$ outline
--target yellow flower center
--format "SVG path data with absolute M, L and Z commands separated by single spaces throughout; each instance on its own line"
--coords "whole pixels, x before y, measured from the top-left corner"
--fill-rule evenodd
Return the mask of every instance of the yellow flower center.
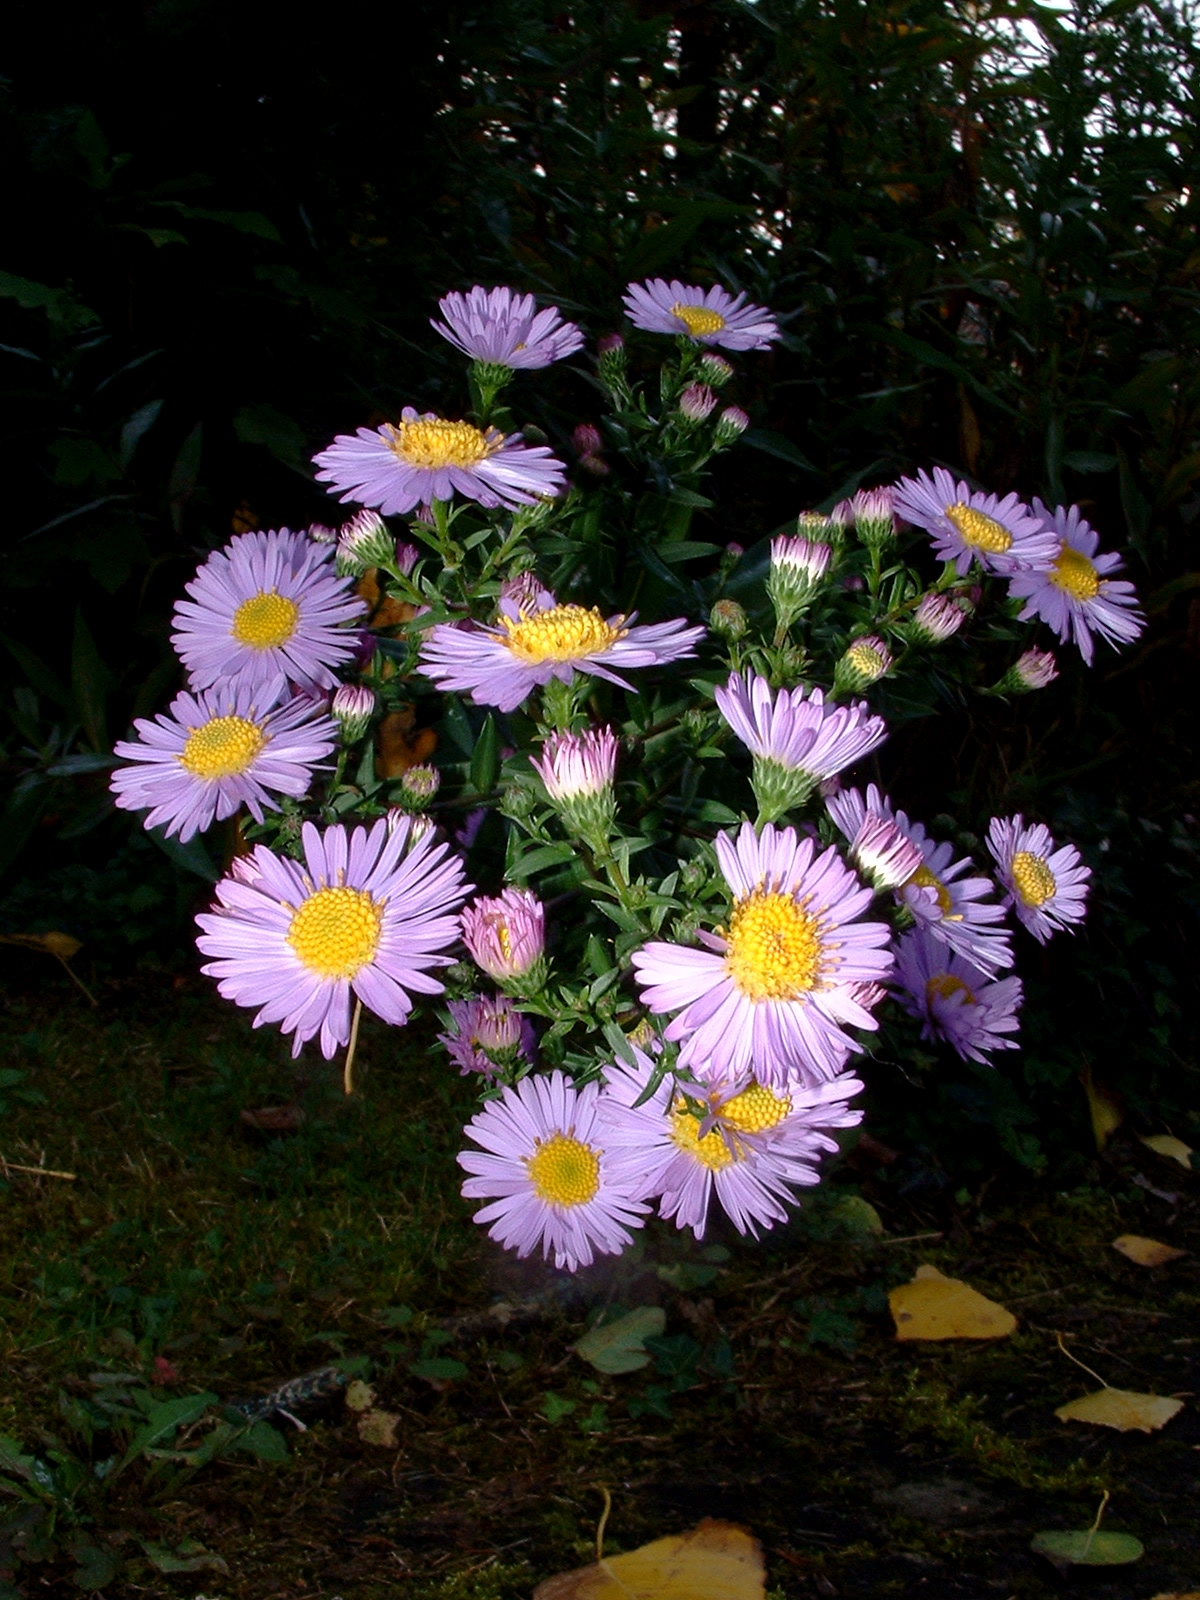
M 822 951 L 818 919 L 800 907 L 793 896 L 758 889 L 737 903 L 731 914 L 725 965 L 737 988 L 752 1000 L 795 1000 L 815 985 Z
M 390 448 L 408 465 L 423 469 L 436 469 L 450 466 L 464 468 L 474 466 L 495 452 L 502 442 L 502 437 L 493 430 L 487 434 L 469 423 L 434 418 L 403 421 L 385 428 Z
M 1074 599 L 1084 601 L 1094 599 L 1099 591 L 1100 579 L 1095 567 L 1089 558 L 1064 543 L 1049 575 L 1050 581 Z
M 230 635 L 240 643 L 256 650 L 265 650 L 279 647 L 288 641 L 295 632 L 299 619 L 299 606 L 291 599 L 272 590 L 260 592 L 240 605 L 235 612 Z
M 930 869 L 927 864 L 922 863 L 908 880 L 908 883 L 920 887 L 930 888 L 934 890 L 938 907 L 944 916 L 950 912 L 952 901 L 948 890 L 945 885 Z
M 703 306 L 691 305 L 676 302 L 671 308 L 672 314 L 684 323 L 690 336 L 695 337 L 712 334 L 720 331 L 727 325 L 724 317 L 716 311 Z
M 287 939 L 303 965 L 323 979 L 352 979 L 376 954 L 382 926 L 382 910 L 366 891 L 349 887 L 331 887 L 318 890 L 303 902 L 292 917 Z
M 682 1099 L 676 1103 L 671 1114 L 671 1136 L 675 1145 L 711 1171 L 720 1171 L 736 1158 L 718 1128 L 713 1127 L 702 1137 L 698 1137 L 700 1122 Z
M 1013 536 L 1001 523 L 964 503 L 958 502 L 944 508 L 944 515 L 953 524 L 966 545 L 989 554 L 1002 554 L 1008 551 L 1013 543 Z
M 927 994 L 931 1004 L 935 996 L 948 1000 L 952 999 L 955 994 L 961 993 L 965 995 L 968 1003 L 977 1004 L 976 998 L 966 984 L 958 978 L 947 973 L 943 973 L 930 978 L 927 983 Z
M 883 675 L 885 668 L 884 660 L 877 650 L 867 644 L 860 642 L 851 646 L 846 653 L 847 658 L 851 665 L 864 677 L 875 679 Z
M 1010 869 L 1014 884 L 1023 903 L 1034 908 L 1041 906 L 1055 895 L 1057 888 L 1056 880 L 1045 858 L 1021 850 L 1014 855 Z
M 720 1110 L 721 1120 L 732 1123 L 740 1131 L 751 1133 L 763 1132 L 777 1125 L 791 1110 L 791 1098 L 778 1096 L 764 1086 L 753 1081 L 749 1087 L 728 1101 Z
M 561 1132 L 544 1142 L 539 1142 L 536 1152 L 526 1160 L 528 1173 L 538 1197 L 549 1204 L 570 1207 L 588 1203 L 598 1192 L 600 1164 L 597 1152 L 582 1142 Z
M 531 617 L 522 616 L 517 622 L 502 616 L 501 621 L 509 634 L 505 642 L 514 656 L 527 665 L 534 665 L 547 661 L 563 662 L 579 659 L 611 648 L 628 630 L 611 626 L 602 618 L 597 608 L 586 609 L 574 604 L 558 605 Z
M 189 732 L 179 759 L 181 765 L 193 776 L 208 781 L 243 773 L 248 769 L 267 742 L 266 736 L 254 722 L 235 714 L 214 718 Z

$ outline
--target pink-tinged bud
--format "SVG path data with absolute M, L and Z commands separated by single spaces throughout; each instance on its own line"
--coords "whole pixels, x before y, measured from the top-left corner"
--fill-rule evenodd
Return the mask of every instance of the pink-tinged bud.
M 601 337 L 597 342 L 597 353 L 600 357 L 624 352 L 625 342 L 620 334 L 614 333 Z
M 860 872 L 878 892 L 894 889 L 907 882 L 921 866 L 924 859 L 920 848 L 902 833 L 896 823 L 890 819 L 867 813 L 850 847 L 850 858 Z
M 416 546 L 406 541 L 397 541 L 395 546 L 394 563 L 395 569 L 404 576 L 409 576 L 413 570 L 420 556 L 420 552 Z
M 829 521 L 837 531 L 843 531 L 854 522 L 854 502 L 849 499 L 843 499 L 834 506 L 829 514 Z
M 552 801 L 556 803 L 594 796 L 611 787 L 615 775 L 617 741 L 611 729 L 605 728 L 578 733 L 555 732 L 545 742 L 541 759 L 533 758 L 532 763 L 541 778 Z
M 603 451 L 604 441 L 598 429 L 590 423 L 580 422 L 573 431 L 572 442 L 576 455 L 583 459 Z
M 832 555 L 831 547 L 827 544 L 800 537 L 783 535 L 773 539 L 771 545 L 771 562 L 766 587 L 780 628 L 787 630 L 809 605 L 819 589 L 828 571 Z
M 741 560 L 745 553 L 745 548 L 739 543 L 735 541 L 731 541 L 726 545 L 724 554 L 731 565 Z
M 881 679 L 890 669 L 892 658 L 883 640 L 876 636 L 865 636 L 851 642 L 835 667 L 834 693 L 854 692 L 864 689 Z
M 966 619 L 962 607 L 947 595 L 930 591 L 924 595 L 914 611 L 910 632 L 913 639 L 925 643 L 941 643 L 955 634 L 963 625 Z
M 321 523 L 312 523 L 307 530 L 308 536 L 314 543 L 324 546 L 331 546 L 336 545 L 338 538 L 337 531 Z
M 723 387 L 733 375 L 733 367 L 726 359 L 714 351 L 706 351 L 699 361 L 697 370 L 701 381 L 715 388 Z
M 724 409 L 718 419 L 714 432 L 714 443 L 719 446 L 731 443 L 747 430 L 750 424 L 750 419 L 747 413 L 739 407 L 732 406 Z
M 537 610 L 540 598 L 546 593 L 543 585 L 532 570 L 527 570 L 502 581 L 499 598 L 502 602 L 506 601 L 519 613 L 533 612 Z
M 783 535 L 772 539 L 770 557 L 772 569 L 780 568 L 802 575 L 811 583 L 819 583 L 828 569 L 832 554 L 831 546 L 800 537 Z
M 713 631 L 732 640 L 742 639 L 748 630 L 748 620 L 746 612 L 739 602 L 730 598 L 722 598 L 714 603 L 710 611 L 709 624 Z
M 475 1071 L 494 1078 L 500 1070 L 514 1066 L 519 1058 L 532 1059 L 536 1041 L 530 1021 L 516 1011 L 504 996 L 477 996 L 467 1001 L 450 1001 L 447 1006 L 451 1020 L 451 1032 L 437 1036 L 460 1069 L 462 1075 Z
M 401 789 L 406 804 L 413 810 L 420 810 L 427 806 L 436 795 L 440 786 L 440 774 L 438 769 L 426 764 L 410 767 L 402 776 Z
M 359 576 L 370 567 L 387 566 L 394 563 L 396 544 L 386 524 L 375 510 L 363 509 L 343 524 L 338 535 L 335 561 L 337 573 L 342 576 Z
M 506 985 L 534 978 L 543 965 L 545 938 L 543 905 L 530 891 L 508 887 L 497 898 L 479 897 L 461 913 L 462 936 L 469 953 L 478 966 L 498 983 Z
M 1012 670 L 1023 689 L 1027 691 L 1039 690 L 1047 686 L 1058 677 L 1058 672 L 1054 655 L 1050 652 L 1031 647 L 1019 657 Z
M 363 685 L 342 684 L 334 693 L 330 708 L 332 716 L 338 724 L 344 742 L 351 745 L 365 734 L 376 706 L 376 697 L 372 690 Z
M 679 410 L 687 421 L 697 424 L 707 419 L 717 405 L 717 397 L 714 391 L 705 384 L 694 383 L 688 385 L 682 392 L 679 398 Z
M 856 532 L 861 542 L 871 548 L 883 546 L 894 539 L 896 527 L 892 491 L 888 486 L 869 490 L 859 490 L 850 502 Z

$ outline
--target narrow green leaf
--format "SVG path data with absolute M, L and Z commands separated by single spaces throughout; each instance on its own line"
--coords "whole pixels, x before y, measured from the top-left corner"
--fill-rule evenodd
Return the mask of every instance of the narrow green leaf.
M 478 737 L 470 765 L 471 782 L 478 794 L 489 794 L 495 783 L 499 767 L 499 734 L 494 716 L 489 714 Z

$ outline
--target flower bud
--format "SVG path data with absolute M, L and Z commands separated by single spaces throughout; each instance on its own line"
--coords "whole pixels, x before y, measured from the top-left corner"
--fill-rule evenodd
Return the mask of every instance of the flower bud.
M 517 1064 L 518 1060 L 532 1060 L 535 1041 L 532 1026 L 501 994 L 448 1002 L 451 1032 L 437 1036 L 459 1068 L 462 1076 L 474 1071 L 491 1078 Z
M 545 980 L 544 943 L 544 906 L 529 890 L 507 887 L 499 897 L 480 897 L 465 908 L 461 915 L 462 937 L 472 958 L 479 967 L 504 988 L 533 993 Z
M 751 423 L 747 413 L 739 407 L 731 406 L 722 411 L 714 429 L 713 442 L 715 447 L 720 448 L 730 444 L 744 433 Z
M 341 526 L 338 536 L 335 563 L 338 576 L 359 576 L 370 567 L 388 566 L 395 562 L 396 543 L 383 520 L 376 511 L 363 509 Z
M 402 804 L 408 809 L 415 812 L 423 810 L 430 804 L 440 788 L 440 773 L 437 768 L 426 764 L 412 766 L 404 772 L 401 782 Z
M 877 892 L 894 889 L 907 882 L 921 866 L 924 859 L 920 848 L 904 834 L 893 820 L 867 813 L 850 847 L 849 854 L 851 861 Z
M 909 629 L 911 639 L 915 642 L 930 644 L 941 643 L 955 634 L 962 626 L 966 619 L 963 608 L 947 595 L 931 591 L 923 596 L 915 609 Z
M 595 426 L 586 422 L 580 422 L 573 431 L 572 438 L 573 448 L 578 456 L 585 459 L 602 451 L 604 444 L 603 437 Z
M 831 546 L 801 537 L 779 536 L 771 542 L 771 564 L 766 586 L 780 628 L 785 631 L 802 614 L 817 592 L 829 568 L 832 554 Z
M 717 396 L 711 388 L 704 384 L 693 383 L 685 387 L 679 398 L 679 409 L 686 421 L 697 424 L 707 419 L 717 405 Z
M 532 758 L 532 764 L 542 781 L 550 799 L 569 830 L 596 851 L 607 847 L 615 815 L 615 797 L 613 789 L 618 741 L 610 728 L 588 730 L 582 734 L 555 732 L 545 741 L 541 758 Z
M 835 667 L 834 694 L 854 692 L 867 688 L 885 675 L 892 665 L 892 657 L 883 641 L 877 636 L 865 636 L 851 642 Z
M 733 367 L 724 357 L 714 351 L 705 351 L 698 364 L 697 371 L 701 381 L 716 389 L 723 387 L 733 375 Z
M 376 705 L 376 697 L 372 690 L 364 685 L 343 684 L 334 693 L 330 709 L 334 719 L 338 724 L 342 739 L 345 744 L 352 744 L 363 737 L 368 727 Z
M 1053 653 L 1031 647 L 1020 656 L 989 692 L 993 694 L 1009 694 L 1030 692 L 1044 688 L 1057 678 L 1058 672 Z
M 624 403 L 630 398 L 627 378 L 627 356 L 623 339 L 617 334 L 611 334 L 600 339 L 597 346 L 599 379 L 619 403 Z
M 889 486 L 866 491 L 860 490 L 854 496 L 850 504 L 855 531 L 861 542 L 869 548 L 881 548 L 894 540 L 896 526 L 892 493 Z
M 709 623 L 713 631 L 732 640 L 737 640 L 745 636 L 748 628 L 748 620 L 744 608 L 735 600 L 726 598 L 716 601 L 710 611 Z
M 338 538 L 337 531 L 323 524 L 317 523 L 311 523 L 307 530 L 308 537 L 316 544 L 324 546 L 331 546 L 336 545 Z

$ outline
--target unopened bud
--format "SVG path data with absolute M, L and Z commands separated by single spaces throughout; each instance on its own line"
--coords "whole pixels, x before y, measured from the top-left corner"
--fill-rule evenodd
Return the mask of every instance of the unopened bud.
M 851 845 L 849 853 L 851 861 L 878 892 L 894 889 L 907 882 L 924 862 L 920 848 L 907 837 L 893 820 L 869 813 L 865 817 Z
M 731 443 L 743 434 L 750 425 L 750 419 L 747 413 L 739 407 L 731 406 L 722 411 L 714 430 L 714 445 L 719 448 Z
M 1044 688 L 1057 678 L 1058 674 L 1055 658 L 1052 653 L 1032 647 L 1021 655 L 989 692 L 995 694 L 1009 694 L 1030 692 Z
M 747 633 L 748 621 L 745 609 L 735 600 L 726 598 L 716 601 L 710 611 L 710 626 L 714 632 L 732 640 L 738 640 Z
M 334 693 L 331 705 L 331 714 L 338 724 L 344 744 L 352 744 L 362 738 L 368 727 L 376 705 L 376 697 L 372 690 L 364 685 L 343 684 Z
M 426 764 L 410 767 L 403 775 L 401 782 L 401 791 L 404 805 L 408 810 L 417 811 L 424 810 L 437 794 L 440 783 L 440 774 L 438 769 Z
M 715 351 L 705 351 L 698 364 L 697 371 L 701 381 L 715 388 L 721 388 L 733 375 L 733 367 L 727 360 Z
M 856 535 L 867 548 L 880 548 L 894 540 L 896 523 L 891 488 L 883 487 L 870 490 L 857 492 L 850 504 Z
M 572 435 L 572 444 L 577 455 L 582 458 L 594 455 L 603 450 L 604 442 L 602 436 L 595 426 L 586 422 L 581 422 L 574 429 Z
M 362 510 L 343 525 L 338 534 L 335 563 L 338 576 L 359 576 L 371 567 L 389 566 L 395 562 L 396 542 L 381 517 L 374 510 Z
M 854 692 L 867 688 L 883 677 L 891 667 L 892 657 L 883 641 L 877 636 L 865 636 L 852 641 L 835 667 L 834 693 Z
M 962 626 L 966 619 L 963 608 L 947 595 L 931 591 L 924 595 L 915 609 L 910 627 L 910 637 L 917 642 L 929 644 L 941 643 L 955 634 Z
M 679 399 L 679 410 L 688 422 L 699 423 L 707 419 L 717 405 L 717 398 L 715 392 L 705 384 L 694 383 L 688 385 L 681 393 Z

